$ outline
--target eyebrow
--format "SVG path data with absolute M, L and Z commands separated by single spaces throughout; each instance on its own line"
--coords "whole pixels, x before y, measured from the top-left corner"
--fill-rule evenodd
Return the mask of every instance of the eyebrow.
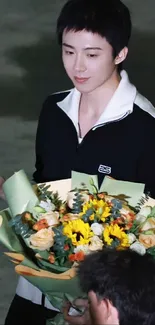
M 84 50 L 104 50 L 102 48 L 98 47 L 86 47 L 88 48 L 84 48 Z M 63 43 L 62 45 L 71 49 L 76 49 L 74 47 L 66 43 Z

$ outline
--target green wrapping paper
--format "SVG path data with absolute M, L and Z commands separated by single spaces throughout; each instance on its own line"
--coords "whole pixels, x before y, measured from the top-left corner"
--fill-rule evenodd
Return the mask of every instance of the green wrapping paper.
M 16 272 L 26 278 L 31 283 L 40 289 L 46 296 L 53 306 L 61 310 L 64 302 L 67 299 L 72 302 L 76 297 L 83 297 L 83 294 L 80 289 L 78 279 L 75 275 L 75 269 L 67 269 L 62 272 L 60 267 L 53 269 L 47 269 L 47 262 L 39 260 L 33 255 L 29 255 L 22 242 L 10 227 L 9 222 L 13 217 L 25 211 L 26 210 L 31 212 L 33 207 L 38 203 L 38 199 L 24 171 L 22 170 L 15 174 L 5 182 L 3 186 L 9 208 L 0 212 L 0 241 L 10 252 L 22 253 L 23 258 L 19 261 L 19 258 L 16 259 L 15 254 L 11 256 L 18 264 L 15 268 Z M 130 197 L 129 200 L 130 205 L 135 206 L 137 205 L 143 194 L 144 190 L 144 184 L 140 184 L 125 182 L 114 180 L 106 176 L 99 190 L 107 192 L 111 195 L 115 195 L 122 194 Z M 92 179 L 94 184 L 98 189 L 97 176 L 92 176 L 75 172 L 72 172 L 72 188 L 81 188 L 81 183 L 85 183 L 85 186 L 91 191 Z M 59 313 L 54 320 L 48 320 L 47 325 L 67 325 L 63 318 L 63 314 Z M 62 187 L 66 186 L 62 191 L 64 195 L 66 189 L 66 195 L 71 185 L 70 179 L 65 181 L 62 181 Z M 57 182 L 51 182 L 50 184 L 53 191 L 57 191 Z M 59 180 L 59 187 L 61 184 Z
M 71 303 L 76 297 L 82 297 L 84 296 L 80 289 L 80 288 L 77 277 L 74 277 L 68 280 L 62 280 L 49 278 L 41 277 L 37 277 L 25 274 L 24 277 L 43 292 L 54 307 L 60 309 L 58 310 L 62 310 L 63 302 L 68 299 Z M 25 260 L 20 264 L 22 265 L 26 264 L 32 266 L 31 262 L 27 260 L 27 264 Z M 17 271 L 18 269 L 18 265 L 17 267 Z
M 11 219 L 11 214 L 9 209 L 6 209 L 0 212 L 0 240 L 1 242 L 9 251 L 14 252 L 23 252 L 23 248 L 17 236 L 14 232 L 12 228 L 10 228 L 9 223 L 9 222 Z
M 38 199 L 31 184 L 28 179 L 24 171 L 20 170 L 21 171 L 17 172 L 4 183 L 3 188 L 6 198 L 9 207 L 11 212 L 12 216 L 14 216 L 21 213 L 26 209 L 30 211 L 31 211 L 33 207 L 37 204 L 38 200 Z
M 145 185 L 141 183 L 136 183 L 125 181 L 116 180 L 109 177 L 105 177 L 102 184 L 101 185 L 100 190 L 101 192 L 104 191 L 108 193 L 108 195 L 126 195 L 127 199 L 128 202 L 130 206 L 135 207 L 140 201 L 144 192 Z

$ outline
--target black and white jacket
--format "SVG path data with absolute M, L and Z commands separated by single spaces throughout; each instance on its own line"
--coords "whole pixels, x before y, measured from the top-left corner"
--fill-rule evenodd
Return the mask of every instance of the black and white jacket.
M 145 183 L 152 196 L 155 198 L 155 109 L 149 101 L 138 93 L 134 85 L 130 83 L 126 72 L 122 70 L 121 77 L 121 81 L 114 95 L 98 121 L 82 140 L 80 139 L 78 123 L 78 114 L 80 94 L 75 88 L 68 91 L 55 94 L 48 97 L 44 104 L 40 115 L 36 140 L 36 170 L 34 174 L 34 181 L 41 182 L 70 178 L 72 170 L 97 175 L 100 183 L 106 174 L 110 175 L 114 178 L 121 180 L 125 180 Z M 39 304 L 41 303 L 41 292 L 27 281 L 23 278 L 20 278 L 16 291 L 18 295 Z M 54 307 L 45 299 L 45 306 L 54 310 Z
M 120 180 L 125 180 L 145 183 L 147 188 L 155 198 L 155 109 L 149 101 L 137 92 L 136 88 L 130 83 L 126 72 L 122 71 L 121 75 L 122 79 L 114 95 L 98 121 L 82 140 L 79 138 L 78 117 L 78 111 L 80 98 L 80 94 L 75 88 L 69 91 L 56 94 L 49 96 L 45 102 L 40 116 L 37 134 L 36 145 L 36 171 L 34 174 L 34 181 L 41 182 L 69 178 L 72 170 L 97 175 L 100 184 L 106 174 Z

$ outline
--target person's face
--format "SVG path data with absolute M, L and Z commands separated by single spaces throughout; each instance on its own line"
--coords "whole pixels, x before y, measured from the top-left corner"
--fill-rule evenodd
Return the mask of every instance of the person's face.
M 70 31 L 64 31 L 62 39 L 62 57 L 64 66 L 68 76 L 72 81 L 76 88 L 81 92 L 87 93 L 91 92 L 97 88 L 100 87 L 113 76 L 114 73 L 116 73 L 116 63 L 113 57 L 113 50 L 110 44 L 106 40 L 98 34 L 83 30 L 78 32 Z

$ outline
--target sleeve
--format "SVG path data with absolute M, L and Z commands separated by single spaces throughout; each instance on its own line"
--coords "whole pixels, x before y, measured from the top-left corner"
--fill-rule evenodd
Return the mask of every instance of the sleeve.
M 145 138 L 143 144 L 143 148 L 142 153 L 139 158 L 138 167 L 138 182 L 146 183 L 145 184 L 145 192 L 150 194 L 149 195 L 153 198 L 155 198 L 155 124 L 154 122 L 154 126 L 149 134 L 145 134 Z
M 44 166 L 43 161 L 43 154 L 44 156 L 43 150 L 46 139 L 45 138 L 46 131 L 49 118 L 49 111 L 48 98 L 47 98 L 43 105 L 39 118 L 38 123 L 36 135 L 35 150 L 36 159 L 35 166 L 35 171 L 33 174 L 33 181 L 37 183 L 45 181 L 43 179 L 43 170 Z

